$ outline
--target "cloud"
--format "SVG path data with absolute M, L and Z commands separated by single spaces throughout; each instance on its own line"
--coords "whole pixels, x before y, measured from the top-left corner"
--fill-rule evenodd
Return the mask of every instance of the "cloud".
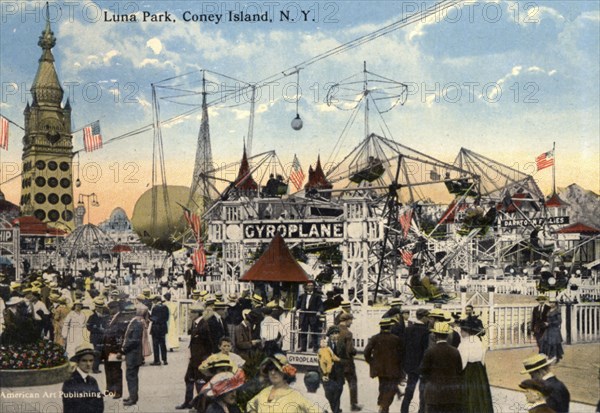
M 146 42 L 146 46 L 150 48 L 154 53 L 156 55 L 160 54 L 163 48 L 163 46 L 159 38 L 153 37 Z

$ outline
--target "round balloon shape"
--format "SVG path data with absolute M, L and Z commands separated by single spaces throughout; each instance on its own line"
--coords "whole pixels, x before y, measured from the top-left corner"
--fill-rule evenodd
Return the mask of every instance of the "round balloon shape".
M 134 230 L 138 235 L 143 243 L 152 248 L 164 251 L 171 252 L 181 249 L 182 234 L 189 228 L 183 216 L 183 208 L 179 205 L 186 205 L 189 198 L 189 188 L 182 186 L 168 186 L 164 190 L 162 186 L 155 186 L 142 194 L 136 203 L 131 221 Z M 153 214 L 152 201 L 154 195 L 156 202 L 156 221 L 153 223 Z M 169 201 L 167 211 L 164 200 L 165 190 L 167 191 Z

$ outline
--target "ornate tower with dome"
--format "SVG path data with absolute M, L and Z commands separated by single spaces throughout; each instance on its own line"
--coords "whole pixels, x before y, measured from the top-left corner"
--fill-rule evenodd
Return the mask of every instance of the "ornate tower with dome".
M 33 103 L 27 105 L 24 112 L 25 122 L 25 134 L 23 138 L 22 171 L 22 187 L 20 203 L 22 215 L 32 215 L 52 226 L 72 230 L 74 226 L 74 213 L 72 177 L 73 139 L 71 132 L 71 108 L 68 100 L 62 105 L 64 92 L 60 84 L 54 65 L 55 60 L 51 50 L 57 42 L 46 15 L 46 25 L 38 43 L 42 50 L 37 71 L 31 89 Z

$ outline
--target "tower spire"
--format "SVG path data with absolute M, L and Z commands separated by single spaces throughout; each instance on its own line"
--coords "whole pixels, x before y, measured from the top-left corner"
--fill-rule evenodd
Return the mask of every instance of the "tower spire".
M 39 38 L 38 44 L 42 49 L 42 54 L 39 60 L 38 70 L 34 79 L 31 89 L 34 101 L 41 104 L 60 105 L 63 97 L 63 90 L 60 84 L 54 65 L 55 60 L 51 50 L 56 44 L 56 39 L 51 28 L 48 3 L 46 3 L 46 12 L 45 16 L 46 22 L 44 30 Z
M 205 206 L 210 200 L 215 198 L 216 194 L 214 188 L 214 179 L 205 175 L 213 169 L 210 131 L 207 98 L 205 71 L 203 71 L 202 83 L 203 87 L 202 92 L 202 108 L 201 123 L 197 141 L 197 145 L 194 169 L 188 204 L 192 207 L 195 202 L 200 207 Z

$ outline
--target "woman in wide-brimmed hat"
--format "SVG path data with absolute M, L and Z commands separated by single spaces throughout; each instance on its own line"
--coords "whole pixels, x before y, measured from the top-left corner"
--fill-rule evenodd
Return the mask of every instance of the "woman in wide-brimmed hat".
M 265 359 L 261 364 L 260 369 L 261 374 L 267 377 L 271 385 L 262 390 L 262 391 L 247 403 L 246 410 L 249 413 L 270 413 L 276 411 L 285 411 L 289 413 L 319 413 L 323 410 L 307 399 L 298 391 L 289 386 L 296 380 L 296 368 L 290 364 L 284 355 L 279 353 Z
M 81 301 L 78 300 L 73 303 L 71 310 L 65 318 L 63 324 L 61 334 L 65 344 L 66 351 L 69 356 L 73 356 L 76 350 L 84 341 L 84 332 L 86 329 L 86 323 L 87 317 L 82 311 L 83 305 Z
M 474 317 L 460 320 L 461 341 L 458 347 L 461 356 L 463 372 L 463 406 L 462 410 L 466 413 L 493 413 L 493 409 L 491 393 L 487 372 L 485 366 L 485 346 L 478 336 L 481 332 L 481 326 Z
M 97 381 L 90 374 L 92 370 L 95 359 L 98 355 L 91 344 L 86 343 L 77 347 L 75 354 L 69 359 L 77 365 L 70 378 L 63 383 L 62 392 L 63 409 L 64 413 L 79 413 L 83 412 L 90 413 L 102 413 L 104 409 L 103 395 L 100 391 Z
M 222 372 L 214 375 L 208 383 L 203 387 L 201 392 L 205 394 L 210 400 L 210 401 L 204 413 L 241 413 L 236 403 L 237 389 L 244 385 L 245 381 L 245 373 L 240 369 L 235 374 L 231 372 Z

